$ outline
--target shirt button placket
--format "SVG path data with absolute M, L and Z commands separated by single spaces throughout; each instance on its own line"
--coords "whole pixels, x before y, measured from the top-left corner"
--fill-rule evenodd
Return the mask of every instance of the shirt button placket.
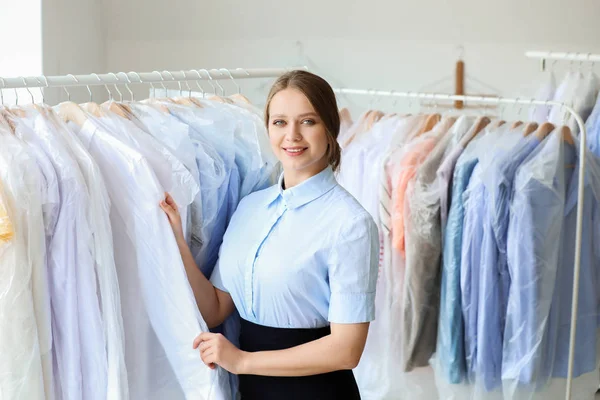
M 261 240 L 254 246 L 249 256 L 248 263 L 252 266 L 246 270 L 245 280 L 245 293 L 246 313 L 256 319 L 256 315 L 254 307 L 254 268 L 262 247 L 272 230 L 288 208 L 284 206 L 280 206 L 278 210 L 270 222 L 265 228 L 265 230 L 261 236 Z

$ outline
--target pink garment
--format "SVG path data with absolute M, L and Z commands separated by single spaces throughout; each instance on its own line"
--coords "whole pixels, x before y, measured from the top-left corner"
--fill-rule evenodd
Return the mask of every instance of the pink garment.
M 405 220 L 404 209 L 408 183 L 415 177 L 418 168 L 423 162 L 436 145 L 437 141 L 435 137 L 430 137 L 415 144 L 410 151 L 405 154 L 397 168 L 396 186 L 393 188 L 392 225 L 392 245 L 399 251 L 403 258 L 405 258 Z

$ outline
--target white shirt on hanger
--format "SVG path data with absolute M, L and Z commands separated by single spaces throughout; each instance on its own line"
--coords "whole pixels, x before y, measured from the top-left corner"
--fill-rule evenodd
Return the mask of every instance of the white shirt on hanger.
M 131 399 L 202 399 L 229 399 L 226 383 L 227 375 L 222 369 L 212 370 L 203 364 L 198 352 L 192 349 L 192 341 L 197 334 L 208 329 L 200 314 L 190 287 L 175 239 L 166 216 L 159 206 L 165 190 L 145 157 L 107 132 L 105 127 L 89 119 L 77 134 L 102 171 L 113 206 L 110 213 L 115 247 L 115 260 L 120 284 L 123 319 L 125 325 L 126 357 Z M 186 207 L 192 200 L 197 187 L 189 186 L 186 194 L 188 202 L 181 206 Z
M 53 112 L 49 111 L 48 116 L 56 127 L 77 162 L 85 180 L 89 191 L 90 211 L 93 232 L 94 254 L 102 312 L 103 329 L 106 340 L 107 368 L 108 368 L 106 398 L 112 400 L 124 400 L 129 399 L 127 373 L 125 365 L 123 324 L 119 288 L 114 258 L 112 230 L 110 223 L 110 210 L 111 206 L 104 180 L 98 166 L 78 139 L 68 128 Z
M 55 381 L 55 389 L 58 397 L 68 398 L 105 399 L 107 374 L 106 341 L 103 332 L 98 294 L 90 220 L 90 203 L 87 186 L 76 162 L 70 153 L 65 142 L 44 116 L 31 109 L 27 117 L 19 119 L 19 124 L 30 128 L 21 130 L 21 138 L 32 146 L 37 146 L 43 150 L 50 159 L 58 176 L 61 200 L 59 217 L 49 249 L 50 271 L 50 288 L 53 324 L 54 354 L 57 363 L 54 371 Z

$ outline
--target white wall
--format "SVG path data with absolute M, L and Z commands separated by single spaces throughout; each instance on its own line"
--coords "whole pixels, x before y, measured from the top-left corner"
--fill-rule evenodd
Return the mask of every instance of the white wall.
M 225 0 L 208 2 L 197 0 L 172 0 L 168 2 L 155 0 L 108 0 L 107 68 L 112 71 L 180 69 L 185 68 L 218 68 L 290 66 L 310 62 L 312 70 L 328 78 L 332 83 L 349 87 L 416 90 L 453 73 L 459 45 L 463 45 L 467 74 L 495 87 L 504 95 L 526 94 L 540 71 L 538 62 L 526 59 L 523 52 L 528 49 L 543 49 L 600 52 L 600 25 L 596 22 L 600 13 L 600 2 L 593 0 L 506 0 L 502 1 L 456 0 L 437 1 L 429 0 L 396 1 L 388 0 L 357 1 L 337 0 L 272 1 L 268 0 L 239 1 Z M 265 95 L 266 83 L 257 92 L 254 85 L 248 90 L 258 99 Z M 491 92 L 481 86 L 472 84 L 466 88 L 472 93 Z M 453 79 L 446 84 L 427 88 L 453 91 Z M 299 55 L 297 40 L 303 42 L 305 58 Z
M 9 77 L 39 75 L 42 71 L 41 9 L 40 0 L 21 0 L 17 2 L 6 0 L 0 0 L 0 35 L 2 39 L 2 50 L 0 54 L 0 77 Z M 5 103 L 13 103 L 15 99 L 14 90 L 6 90 L 1 93 Z M 28 102 L 32 101 L 29 94 L 24 90 L 20 90 L 18 95 L 19 99 Z M 36 94 L 40 98 L 39 90 Z
M 43 71 L 45 75 L 85 74 L 106 72 L 107 66 L 106 48 L 108 36 L 106 26 L 106 15 L 108 4 L 102 0 L 37 0 L 42 2 L 43 63 Z M 50 89 L 47 94 L 47 102 L 52 103 L 61 100 L 66 100 L 66 93 L 57 89 Z M 87 89 L 72 89 L 73 98 L 80 99 L 87 97 Z M 100 93 L 100 89 L 94 89 L 95 93 Z

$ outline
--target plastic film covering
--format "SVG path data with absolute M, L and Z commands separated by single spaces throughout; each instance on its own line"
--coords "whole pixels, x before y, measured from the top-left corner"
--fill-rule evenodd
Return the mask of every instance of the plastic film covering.
M 101 304 L 104 335 L 106 339 L 107 365 L 107 398 L 114 399 L 129 399 L 127 372 L 125 364 L 125 342 L 120 295 L 117 273 L 114 258 L 113 237 L 110 216 L 111 203 L 103 177 L 96 163 L 78 139 L 52 110 L 47 110 L 46 123 L 53 123 L 58 134 L 62 136 L 76 160 L 83 175 L 90 193 L 90 214 L 93 230 L 94 255 L 99 287 L 99 296 Z
M 553 100 L 562 102 L 571 106 L 581 117 L 585 121 L 590 115 L 595 105 L 600 87 L 600 82 L 595 74 L 591 71 L 586 72 L 576 71 L 570 71 L 557 90 Z M 550 113 L 548 120 L 556 125 L 567 124 L 573 132 L 578 133 L 578 126 L 575 120 L 565 108 L 561 106 L 553 106 Z
M 199 176 L 200 176 L 198 164 L 196 160 L 196 154 L 195 147 L 190 138 L 189 132 L 190 128 L 172 115 L 161 111 L 149 104 L 137 103 L 131 103 L 130 108 L 134 115 L 133 122 L 138 121 L 145 131 L 152 135 L 170 150 L 184 165 L 198 185 L 200 185 Z M 196 232 L 192 232 L 193 227 L 202 227 L 202 189 L 196 195 L 189 209 L 186 233 L 186 242 L 191 243 L 192 235 L 199 238 L 200 243 L 204 243 L 206 239 L 202 236 L 201 229 L 196 228 Z
M 436 354 L 432 361 L 435 371 L 436 381 L 441 399 L 458 399 L 469 398 L 471 391 L 467 379 L 465 324 L 463 317 L 461 274 L 461 270 L 463 250 L 463 237 L 469 235 L 466 222 L 466 209 L 464 199 L 464 195 L 468 188 L 473 172 L 481 154 L 492 147 L 496 141 L 501 142 L 508 133 L 505 126 L 495 130 L 485 130 L 473 139 L 464 150 L 456 162 L 454 170 L 451 188 L 444 188 L 438 187 L 439 190 L 449 190 L 451 194 L 447 225 L 442 231 L 444 235 L 441 277 L 440 308 L 437 339 Z M 451 157 L 455 150 L 451 150 L 447 156 Z
M 397 355 L 401 353 L 400 326 L 401 320 L 395 316 L 401 313 L 400 297 L 395 294 L 401 293 L 404 261 L 391 245 L 391 219 L 389 209 L 391 205 L 392 167 L 393 154 L 397 151 L 401 151 L 401 143 L 396 143 L 391 153 L 385 155 L 381 165 L 379 189 L 380 193 L 379 218 L 379 223 L 381 242 L 381 263 L 378 277 L 376 295 L 376 319 L 371 323 L 366 345 L 360 362 L 354 372 L 363 399 L 402 399 L 406 390 L 406 385 L 401 373 L 402 368 L 400 359 Z M 407 137 L 413 135 L 420 126 L 424 118 L 420 115 L 412 118 L 401 126 L 394 137 Z
M 191 343 L 197 334 L 208 329 L 197 308 L 174 237 L 166 216 L 158 206 L 168 188 L 164 187 L 157 175 L 169 176 L 173 171 L 170 163 L 151 164 L 148 158 L 153 154 L 163 154 L 155 151 L 144 156 L 135 148 L 121 141 L 121 137 L 109 132 L 110 128 L 90 115 L 83 128 L 72 127 L 83 144 L 95 160 L 103 176 L 112 204 L 110 216 L 113 231 L 115 259 L 119 280 L 126 346 L 125 355 L 131 398 L 158 399 L 227 399 L 231 397 L 227 385 L 227 375 L 222 369 L 212 370 L 203 364 L 197 352 L 192 349 Z M 192 179 L 182 183 L 180 195 L 186 202 L 177 204 L 183 209 L 192 202 L 198 188 Z M 166 165 L 166 171 L 155 171 L 153 165 Z M 123 135 L 127 143 L 133 143 Z M 121 129 L 118 134 L 126 133 Z
M 233 201 L 237 207 L 239 188 L 239 175 L 235 166 L 234 132 L 236 124 L 222 112 L 212 108 L 199 108 L 185 107 L 169 103 L 163 103 L 177 119 L 189 127 L 189 136 L 195 149 L 195 158 L 198 166 L 200 183 L 202 207 L 202 220 L 193 222 L 192 231 L 191 251 L 197 264 L 204 274 L 209 277 L 215 265 L 220 244 L 228 221 L 227 217 L 229 204 Z M 230 199 L 232 193 L 234 198 Z
M 556 130 L 534 151 L 518 170 L 515 177 L 507 240 L 508 268 L 511 279 L 507 305 L 502 364 L 502 388 L 506 399 L 560 398 L 564 396 L 570 324 L 570 302 L 572 286 L 574 239 L 568 240 L 569 235 L 574 237 L 575 219 L 569 221 L 567 195 L 574 178 L 577 159 L 576 148 L 564 142 L 560 133 Z M 584 352 L 576 352 L 574 398 L 589 398 L 598 386 L 596 366 L 596 321 L 592 326 L 592 332 L 585 326 L 590 317 L 589 310 L 580 315 L 577 340 L 588 345 Z M 581 297 L 580 308 L 590 307 L 589 299 Z M 582 257 L 582 279 L 586 272 L 586 258 Z M 586 164 L 594 176 L 598 169 L 591 163 Z M 597 303 L 592 306 L 592 314 L 597 315 Z M 589 196 L 585 199 L 590 207 L 594 204 Z
M 16 134 L 33 152 L 38 157 L 43 153 L 56 173 L 60 195 L 59 215 L 53 233 L 47 242 L 48 260 L 48 283 L 50 292 L 52 312 L 52 331 L 54 367 L 54 384 L 56 393 L 64 397 L 77 396 L 81 393 L 91 393 L 88 397 L 93 399 L 106 397 L 107 379 L 106 339 L 103 331 L 100 306 L 97 294 L 98 283 L 94 262 L 89 193 L 85 182 L 76 162 L 64 141 L 44 117 L 32 108 L 24 117 L 15 118 Z
M 44 377 L 53 372 L 43 370 L 51 365 L 46 362 L 51 355 L 46 345 L 50 339 L 49 324 L 45 326 L 44 322 L 49 315 L 48 310 L 39 309 L 39 305 L 47 305 L 48 298 L 38 297 L 48 294 L 39 286 L 41 274 L 45 273 L 44 256 L 45 248 L 44 244 L 39 175 L 34 161 L 28 154 L 23 145 L 12 133 L 0 128 L 0 207 L 5 212 L 1 212 L 3 237 L 0 241 L 0 328 L 0 355 L 0 393 L 4 399 L 45 399 L 46 395 L 53 396 L 52 386 L 46 387 Z M 44 341 L 44 350 L 40 346 L 40 340 Z

